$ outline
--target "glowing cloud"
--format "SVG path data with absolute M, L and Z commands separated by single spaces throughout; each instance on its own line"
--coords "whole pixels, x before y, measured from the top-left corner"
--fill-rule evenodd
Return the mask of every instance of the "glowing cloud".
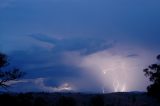
M 68 83 L 64 83 L 61 85 L 57 87 L 47 86 L 45 85 L 44 80 L 46 79 L 42 78 L 39 78 L 34 81 L 34 82 L 41 90 L 49 92 L 62 92 L 73 91 L 73 89 Z
M 90 76 L 93 76 L 93 78 L 98 79 L 102 86 L 102 93 L 109 92 L 121 92 L 137 90 L 142 90 L 144 91 L 148 83 L 145 77 L 144 78 L 143 68 L 153 60 L 152 56 L 154 55 L 146 50 L 140 49 L 135 50 L 129 49 L 124 49 L 117 47 L 119 48 L 114 48 L 107 50 L 101 51 L 87 55 L 81 55 L 81 54 L 77 52 L 73 52 L 67 53 L 66 58 L 67 56 L 67 60 L 70 60 L 71 64 L 77 64 L 75 65 L 85 70 L 84 73 L 89 73 Z M 133 56 L 132 56 L 133 52 L 139 53 Z M 141 85 L 143 82 L 143 88 Z

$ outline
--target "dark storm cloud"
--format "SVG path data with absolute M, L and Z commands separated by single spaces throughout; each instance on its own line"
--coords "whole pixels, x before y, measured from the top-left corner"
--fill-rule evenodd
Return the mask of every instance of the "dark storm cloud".
M 64 63 L 64 61 L 65 61 L 63 56 L 65 52 L 70 52 L 74 51 L 78 52 L 82 55 L 88 55 L 99 51 L 108 49 L 113 47 L 114 43 L 115 42 L 108 42 L 107 43 L 105 39 L 99 39 L 91 38 L 89 37 L 85 39 L 84 37 L 66 38 L 59 39 L 52 36 L 53 35 L 35 34 L 31 34 L 33 35 L 28 35 L 25 40 L 28 42 L 23 42 L 22 45 L 30 44 L 29 48 L 25 49 L 18 48 L 14 49 L 8 53 L 9 57 L 11 61 L 11 67 L 18 67 L 22 69 L 22 70 L 26 72 L 26 74 L 25 78 L 50 78 L 49 82 L 45 82 L 46 84 L 53 85 L 58 83 L 59 84 L 66 81 L 71 83 L 72 82 L 77 86 L 79 90 L 88 91 L 86 88 L 90 89 L 89 88 L 94 86 L 95 87 L 91 89 L 96 92 L 96 89 L 101 89 L 98 87 L 99 88 L 96 87 L 98 83 L 93 83 L 89 85 L 86 83 L 96 82 L 92 77 L 83 73 L 82 72 L 83 69 L 75 67 L 73 63 L 73 65 L 68 62 L 68 64 Z M 40 46 L 42 45 L 46 45 L 44 44 L 53 45 L 51 48 L 47 46 Z M 83 82 L 82 78 L 88 80 L 88 81 Z M 85 84 L 85 88 L 81 87 Z M 75 79 L 79 82 L 74 81 Z M 35 89 L 34 87 L 33 85 L 33 89 Z M 12 42 L 16 42 L 16 39 L 15 41 Z M 80 85 L 76 84 L 79 83 Z M 32 38 L 32 43 L 31 41 Z
M 82 54 L 88 54 L 103 50 L 107 49 L 112 48 L 115 42 L 113 41 L 114 42 L 108 41 L 109 40 L 103 38 L 87 37 L 78 37 L 66 38 L 58 39 L 51 37 L 53 36 L 48 36 L 41 34 L 34 34 L 36 35 L 32 34 L 34 35 L 29 35 L 35 39 L 39 40 L 40 41 L 50 43 L 54 45 L 53 51 L 54 53 L 56 52 L 61 53 L 59 52 L 70 51 L 81 51 Z
M 33 37 L 35 40 L 38 40 L 39 44 L 48 43 L 55 46 L 49 50 L 47 50 L 46 47 L 40 47 L 38 45 L 36 47 L 30 47 L 30 50 L 16 50 L 16 51 L 13 51 L 11 53 L 9 53 L 10 59 L 13 66 L 20 66 L 22 69 L 26 70 L 28 73 L 29 76 L 31 77 L 32 76 L 41 76 L 43 74 L 43 76 L 47 77 L 72 77 L 80 75 L 81 73 L 79 73 L 79 69 L 70 66 L 67 66 L 63 62 L 64 61 L 63 53 L 68 52 L 68 51 L 74 51 L 80 52 L 81 55 L 88 55 L 98 51 L 105 50 L 110 48 L 113 47 L 112 41 L 111 43 L 105 42 L 105 40 L 102 40 L 102 39 L 93 39 L 93 38 L 84 39 L 84 38 L 67 38 L 67 39 L 62 39 L 61 40 L 41 34 L 30 35 L 29 37 Z M 31 72 L 33 75 L 30 76 Z

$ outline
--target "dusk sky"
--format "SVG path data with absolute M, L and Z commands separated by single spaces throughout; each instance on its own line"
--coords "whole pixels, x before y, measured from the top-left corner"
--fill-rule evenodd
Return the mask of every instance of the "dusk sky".
M 151 83 L 146 79 L 142 70 L 152 63 L 156 62 L 156 57 L 160 52 L 160 0 L 0 0 L 0 51 L 8 55 L 10 63 L 10 67 L 17 67 L 26 73 L 25 77 L 17 81 L 10 81 L 8 84 L 13 86 L 9 90 L 19 92 L 37 91 L 56 92 L 68 91 L 75 92 L 111 92 L 146 91 L 146 87 Z

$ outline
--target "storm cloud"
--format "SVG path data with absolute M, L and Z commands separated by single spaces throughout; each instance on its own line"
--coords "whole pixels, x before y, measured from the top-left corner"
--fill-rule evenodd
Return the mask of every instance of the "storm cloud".
M 18 67 L 25 71 L 27 74 L 23 79 L 32 79 L 34 80 L 39 79 L 40 86 L 32 81 L 27 83 L 24 81 L 15 85 L 13 90 L 18 91 L 31 91 L 42 90 L 41 87 L 44 90 L 56 91 L 55 88 L 68 87 L 69 83 L 73 87 L 75 91 L 90 92 L 102 92 L 102 87 L 107 92 L 113 92 L 115 89 L 113 82 L 118 83 L 111 78 L 111 76 L 115 76 L 122 86 L 125 85 L 126 92 L 136 90 L 145 91 L 146 87 L 149 83 L 147 79 L 144 76 L 142 70 L 150 64 L 156 61 L 155 58 L 160 51 L 159 47 L 160 35 L 159 26 L 160 28 L 160 2 L 155 0 L 152 1 L 148 0 L 135 0 L 133 1 L 125 0 L 66 0 L 6 0 L 0 2 L 0 51 L 7 54 L 11 63 L 11 67 Z M 23 83 L 26 88 L 18 88 Z M 113 70 L 111 75 L 108 70 Z M 126 72 L 126 77 L 122 77 Z M 122 62 L 126 65 L 123 67 Z M 120 90 L 119 86 L 117 89 Z

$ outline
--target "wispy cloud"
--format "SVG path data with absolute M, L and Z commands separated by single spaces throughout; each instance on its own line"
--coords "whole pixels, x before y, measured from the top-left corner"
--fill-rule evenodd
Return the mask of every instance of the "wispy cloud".
M 39 78 L 34 81 L 34 82 L 41 90 L 49 92 L 62 92 L 69 91 L 73 91 L 73 89 L 68 83 L 64 83 L 61 85 L 56 87 L 50 86 L 45 85 L 44 80 L 46 79 L 42 78 Z
M 45 78 L 37 78 L 33 79 L 26 79 L 11 81 L 10 81 L 5 84 L 11 86 L 20 84 L 25 83 L 27 83 L 29 86 L 31 83 L 32 87 L 34 85 L 36 88 L 37 89 L 41 91 L 50 92 L 64 92 L 73 91 L 74 90 L 73 86 L 72 86 L 68 83 L 63 83 L 58 86 L 48 86 L 45 84 L 45 80 L 48 80 Z M 27 89 L 27 86 L 26 87 Z
M 17 84 L 22 83 L 26 83 L 31 82 L 31 80 L 25 79 L 21 80 L 17 80 L 6 82 L 6 85 L 10 85 L 8 86 Z

